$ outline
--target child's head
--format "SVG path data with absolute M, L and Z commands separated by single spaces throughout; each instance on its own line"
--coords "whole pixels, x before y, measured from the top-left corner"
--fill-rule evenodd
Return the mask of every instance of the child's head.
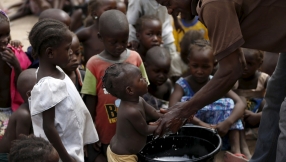
M 69 72 L 75 71 L 81 63 L 81 58 L 82 56 L 80 44 L 78 37 L 76 36 L 77 35 L 71 32 L 72 38 L 71 48 L 73 52 L 72 56 L 71 57 L 70 61 L 67 65 L 67 66 L 62 69 L 66 72 L 68 71 Z
M 215 59 L 213 53 L 213 51 L 208 41 L 204 40 L 198 40 L 191 44 L 189 50 L 189 54 L 188 58 L 189 60 L 189 64 L 190 72 L 195 81 L 199 83 L 204 83 L 208 81 L 209 77 L 209 76 L 212 72 L 214 67 Z
M 1 52 L 5 50 L 7 46 L 10 41 L 11 37 L 10 36 L 10 25 L 8 16 L 0 9 L 0 52 Z
M 44 62 L 62 67 L 64 67 L 69 63 L 70 57 L 72 53 L 71 47 L 72 37 L 69 30 L 67 26 L 61 22 L 53 19 L 43 19 L 36 23 L 31 30 L 29 34 L 29 40 L 32 47 L 33 52 L 33 56 L 39 58 L 40 62 Z
M 203 35 L 200 31 L 196 30 L 191 30 L 187 32 L 181 40 L 180 42 L 181 54 L 181 58 L 184 63 L 187 64 L 189 63 L 188 57 L 189 53 L 189 50 L 190 44 L 194 43 L 197 40 L 204 39 Z
M 94 20 L 96 20 L 100 18 L 103 12 L 108 11 L 106 10 L 116 9 L 117 4 L 116 0 L 90 0 L 88 4 L 88 7 L 89 13 Z
M 57 152 L 51 143 L 40 137 L 36 137 L 33 135 L 26 136 L 24 135 L 20 135 L 18 139 L 12 142 L 12 146 L 10 150 L 9 159 L 10 162 L 58 162 L 59 160 L 59 156 Z
M 125 4 L 124 1 L 118 0 L 117 1 L 117 10 L 118 10 L 125 14 L 126 16 L 127 8 Z
M 168 74 L 170 69 L 171 60 L 169 52 L 164 48 L 163 47 L 155 46 L 148 50 L 146 54 L 144 64 L 146 68 L 146 73 L 147 71 L 148 78 L 151 84 L 158 86 L 163 85 L 161 84 L 165 83 L 168 78 Z
M 25 103 L 27 103 L 29 96 L 30 98 L 30 93 L 37 81 L 36 76 L 36 69 L 30 68 L 32 69 L 29 69 L 22 71 L 18 78 L 17 83 L 17 89 L 19 92 L 21 96 Z
M 129 34 L 129 25 L 128 21 L 126 17 L 121 11 L 115 10 L 110 10 L 103 13 L 99 21 L 99 31 L 98 35 L 99 37 L 103 43 L 105 48 L 105 52 L 111 56 L 116 58 L 120 57 L 121 53 L 125 51 L 127 46 Z
M 263 61 L 264 54 L 263 51 L 258 50 L 254 49 L 241 48 L 244 54 L 247 65 L 247 69 L 245 69 L 242 75 L 242 78 L 247 78 L 252 77 L 255 73 L 260 67 L 262 65 Z
M 162 44 L 162 24 L 158 18 L 154 16 L 148 16 L 147 15 L 140 17 L 137 21 L 135 26 L 136 30 L 136 36 L 140 43 L 140 46 L 142 46 L 147 50 L 154 46 L 160 46 L 158 45 Z
M 131 97 L 138 97 L 143 95 L 148 92 L 148 84 L 145 78 L 143 78 L 142 74 L 139 68 L 132 64 L 126 63 L 118 63 L 112 65 L 106 69 L 105 73 L 102 80 L 103 82 L 103 87 L 112 95 L 123 100 L 127 100 Z
M 51 9 L 44 10 L 39 16 L 39 20 L 46 19 L 44 18 L 54 19 L 59 21 L 65 24 L 69 27 L 70 27 L 71 21 L 71 19 L 69 15 L 64 11 L 60 9 L 51 8 Z

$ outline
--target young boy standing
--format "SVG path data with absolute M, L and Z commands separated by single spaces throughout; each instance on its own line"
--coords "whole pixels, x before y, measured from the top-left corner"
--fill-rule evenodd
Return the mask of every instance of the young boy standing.
M 128 22 L 126 17 L 121 11 L 115 10 L 104 11 L 99 20 L 99 39 L 103 42 L 104 46 L 104 51 L 97 55 L 91 57 L 87 63 L 86 69 L 86 73 L 81 93 L 85 94 L 86 104 L 92 116 L 95 123 L 96 128 L 98 132 L 100 141 L 96 146 L 98 150 L 93 149 L 93 147 L 89 149 L 93 150 L 93 152 L 97 152 L 95 160 L 102 161 L 106 160 L 105 153 L 108 145 L 111 139 L 115 133 L 116 128 L 117 114 L 117 108 L 115 104 L 117 97 L 113 96 L 107 92 L 105 88 L 102 87 L 102 78 L 106 69 L 111 65 L 115 63 L 120 63 L 127 62 L 139 67 L 143 75 L 146 76 L 145 68 L 139 54 L 137 52 L 126 49 L 128 38 L 129 31 Z M 126 78 L 127 81 L 130 78 Z M 96 154 L 94 153 L 88 153 L 91 154 Z
M 107 157 L 109 162 L 134 162 L 138 160 L 136 154 L 145 146 L 147 137 L 148 135 L 153 133 L 157 126 L 147 125 L 146 121 L 157 120 L 160 116 L 155 109 L 145 102 L 141 96 L 148 92 L 148 83 L 141 73 L 139 68 L 131 64 L 124 63 L 120 64 L 115 64 L 106 69 L 105 74 L 103 78 L 103 84 L 107 91 L 111 94 L 121 99 L 118 114 L 118 121 L 116 127 L 116 132 L 111 141 L 109 146 L 107 150 Z

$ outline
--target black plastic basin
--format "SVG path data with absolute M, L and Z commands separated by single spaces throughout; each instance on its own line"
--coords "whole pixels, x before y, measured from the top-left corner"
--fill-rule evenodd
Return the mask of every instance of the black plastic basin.
M 206 162 L 213 161 L 214 157 L 219 151 L 221 147 L 221 139 L 219 135 L 213 130 L 202 127 L 196 126 L 183 126 L 177 133 L 164 138 L 160 138 L 153 140 L 149 137 L 146 145 L 138 155 L 139 161 L 144 162 L 160 162 L 165 161 L 172 162 L 176 161 L 177 162 Z

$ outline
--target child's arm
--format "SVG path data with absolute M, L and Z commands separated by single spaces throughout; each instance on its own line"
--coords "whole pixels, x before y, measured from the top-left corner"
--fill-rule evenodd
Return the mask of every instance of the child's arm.
M 140 112 L 141 111 L 139 111 L 135 109 L 130 109 L 130 110 L 127 115 L 128 117 L 129 122 L 130 122 L 134 129 L 142 135 L 145 136 L 147 136 L 153 133 L 157 127 L 157 125 L 147 125 L 146 121 L 144 117 Z
M 175 84 L 173 93 L 171 94 L 169 102 L 169 107 L 175 106 L 174 105 L 178 102 L 180 102 L 182 97 L 184 93 L 182 87 L 180 85 L 176 84 Z
M 53 107 L 43 112 L 43 128 L 46 135 L 48 139 L 52 144 L 57 151 L 59 155 L 61 160 L 64 162 L 75 162 L 75 161 L 67 152 L 62 142 L 56 129 L 54 125 L 55 113 L 55 107 Z
M 220 135 L 223 136 L 226 134 L 231 126 L 232 125 L 239 119 L 243 116 L 244 110 L 246 106 L 245 104 L 240 97 L 231 90 L 225 95 L 230 98 L 234 100 L 235 105 L 231 114 L 226 120 L 218 124 L 216 127 Z
M 162 115 L 162 114 L 157 112 L 155 108 L 148 104 L 144 99 L 140 97 L 140 101 L 141 99 L 144 107 L 146 117 L 146 121 L 154 121 L 159 119 Z
M 96 112 L 95 110 L 98 102 L 98 98 L 97 96 L 89 95 L 85 95 L 85 97 L 86 105 L 91 115 L 94 122 L 95 122 L 95 118 Z
M 17 137 L 21 134 L 28 135 L 32 132 L 30 132 L 31 126 L 32 125 L 31 118 L 28 106 L 27 105 L 27 109 L 21 107 L 14 113 L 17 113 L 17 115 L 16 119 L 17 117 L 16 121 L 17 119 L 16 126 L 16 137 L 19 138 Z
M 22 71 L 21 66 L 20 68 L 20 64 L 14 53 L 10 48 L 6 47 L 6 49 L 4 51 L 0 53 L 1 55 L 2 60 L 6 62 L 11 66 L 14 68 L 15 72 L 15 80 L 16 82 L 18 77 Z

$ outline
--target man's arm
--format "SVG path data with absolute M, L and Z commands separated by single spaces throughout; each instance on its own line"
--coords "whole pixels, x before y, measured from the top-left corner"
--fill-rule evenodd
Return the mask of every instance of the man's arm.
M 195 114 L 199 109 L 215 101 L 225 95 L 231 88 L 237 80 L 242 74 L 243 70 L 245 61 L 243 63 L 243 55 L 241 50 L 237 49 L 232 53 L 228 55 L 221 60 L 219 62 L 220 67 L 212 79 L 201 89 L 196 93 L 190 101 L 178 104 L 170 108 L 171 110 L 168 112 L 154 124 L 160 124 L 156 130 L 154 134 L 162 136 L 164 133 L 169 131 L 176 132 L 190 116 Z

